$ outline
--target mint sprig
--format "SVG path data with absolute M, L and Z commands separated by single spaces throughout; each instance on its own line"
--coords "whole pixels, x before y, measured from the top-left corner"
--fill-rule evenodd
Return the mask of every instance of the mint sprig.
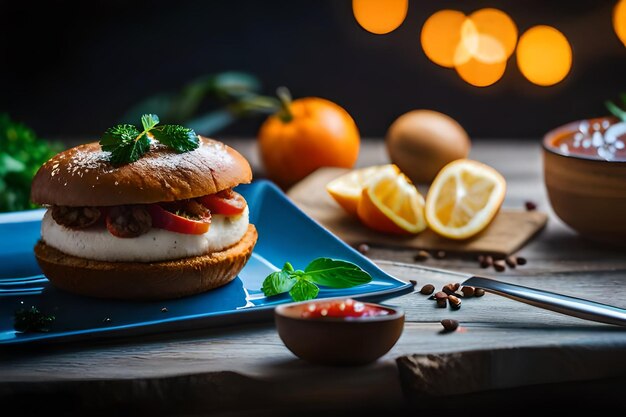
M 290 295 L 294 301 L 302 301 L 316 298 L 319 292 L 319 287 L 314 283 L 308 280 L 303 278 L 304 279 L 299 279 L 293 287 L 289 292 Z
M 297 280 L 296 278 L 291 276 L 294 270 L 290 263 L 285 263 L 285 264 L 282 270 L 271 273 L 264 281 L 262 285 L 262 292 L 267 296 L 274 296 L 291 290 L 295 284 Z
M 304 270 L 295 270 L 289 262 L 285 263 L 282 270 L 271 273 L 264 280 L 261 289 L 265 296 L 272 296 L 288 292 L 294 301 L 303 301 L 316 298 L 319 292 L 319 285 L 335 288 L 347 288 L 367 283 L 372 280 L 371 275 L 355 264 L 347 261 L 321 257 L 314 260 L 308 264 Z
M 196 133 L 191 129 L 178 125 L 158 125 L 160 121 L 156 114 L 144 114 L 141 119 L 143 131 L 139 130 L 136 126 L 128 124 L 121 124 L 106 130 L 100 141 L 102 150 L 111 152 L 110 161 L 112 165 L 117 166 L 137 161 L 142 156 L 150 150 L 150 137 L 182 154 L 195 149 L 199 147 L 199 139 Z
M 161 143 L 175 150 L 176 152 L 181 153 L 187 152 L 196 149 L 199 145 L 199 139 L 193 130 L 179 125 L 164 125 L 151 130 L 153 137 Z
M 140 132 L 135 126 L 126 124 L 122 125 L 118 125 L 108 129 L 101 138 L 100 143 L 102 150 L 111 152 L 110 161 L 113 165 L 120 165 L 137 161 L 139 158 L 149 150 L 150 144 L 149 137 L 144 132 Z

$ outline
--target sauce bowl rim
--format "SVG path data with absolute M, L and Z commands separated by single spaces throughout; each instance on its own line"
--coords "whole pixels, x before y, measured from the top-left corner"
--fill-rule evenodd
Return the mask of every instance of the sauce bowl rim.
M 344 323 L 367 323 L 381 321 L 391 321 L 399 319 L 405 316 L 404 309 L 376 303 L 363 301 L 352 298 L 354 300 L 373 307 L 381 308 L 390 312 L 390 314 L 377 316 L 351 317 L 302 317 L 295 315 L 286 314 L 285 311 L 303 305 L 308 304 L 312 302 L 316 303 L 329 302 L 337 300 L 345 300 L 352 297 L 335 297 L 316 300 L 309 300 L 284 304 L 275 307 L 274 313 L 284 318 L 306 322 Z
M 626 159 L 622 160 L 609 160 L 597 158 L 588 155 L 578 154 L 566 154 L 550 143 L 556 136 L 564 132 L 572 132 L 577 131 L 577 127 L 581 122 L 599 120 L 617 120 L 616 118 L 608 116 L 602 116 L 604 117 L 599 117 L 577 120 L 569 122 L 550 130 L 544 134 L 542 141 L 542 148 L 549 153 L 566 158 L 588 161 L 597 163 L 626 164 Z

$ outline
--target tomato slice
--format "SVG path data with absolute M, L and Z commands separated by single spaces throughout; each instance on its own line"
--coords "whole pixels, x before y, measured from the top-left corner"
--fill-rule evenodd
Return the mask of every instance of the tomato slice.
M 212 194 L 197 198 L 198 201 L 210 210 L 213 214 L 232 215 L 237 215 L 243 212 L 247 204 L 245 199 L 240 194 L 229 189 L 218 192 L 217 194 Z
M 211 216 L 210 214 L 198 220 L 190 219 L 173 213 L 166 210 L 158 204 L 150 204 L 148 209 L 152 217 L 152 226 L 158 228 L 178 233 L 199 235 L 208 232 L 211 221 Z

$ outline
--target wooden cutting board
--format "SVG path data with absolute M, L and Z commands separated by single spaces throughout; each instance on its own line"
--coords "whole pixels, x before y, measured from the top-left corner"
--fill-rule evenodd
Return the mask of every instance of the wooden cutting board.
M 489 254 L 499 257 L 507 256 L 517 251 L 545 226 L 547 219 L 546 213 L 536 211 L 514 210 L 503 208 L 488 228 L 477 236 L 463 241 L 457 241 L 441 237 L 428 229 L 416 236 L 400 236 L 380 233 L 367 228 L 356 219 L 348 215 L 325 190 L 326 183 L 349 171 L 341 168 L 321 168 L 308 176 L 288 190 L 287 194 L 299 208 L 350 245 L 357 245 L 361 243 L 376 244 L 434 251 L 441 250 L 454 253 Z

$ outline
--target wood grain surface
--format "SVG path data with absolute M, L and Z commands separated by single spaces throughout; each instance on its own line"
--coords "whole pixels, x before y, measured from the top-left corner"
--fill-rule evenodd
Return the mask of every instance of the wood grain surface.
M 547 407 L 624 411 L 626 403 L 617 399 L 626 383 L 626 330 L 546 311 L 491 294 L 463 301 L 461 310 L 439 309 L 424 295 L 412 293 L 385 302 L 405 309 L 407 322 L 402 337 L 387 355 L 371 365 L 353 368 L 314 366 L 297 359 L 282 343 L 271 323 L 227 327 L 102 342 L 0 350 L 0 399 L 6 407 L 15 406 L 32 414 L 57 411 L 79 415 L 105 414 L 125 410 L 133 414 L 176 415 L 292 415 L 295 409 L 305 416 L 328 410 L 346 415 L 361 411 L 400 415 L 441 415 L 441 409 L 472 415 L 466 404 L 480 404 L 481 415 L 492 405 L 502 407 L 502 401 L 516 402 L 509 415 L 537 404 Z M 418 286 L 428 283 L 440 286 L 457 278 L 438 269 L 479 274 L 506 281 L 590 299 L 626 308 L 626 255 L 622 249 L 583 240 L 552 214 L 542 182 L 539 142 L 483 141 L 475 143 L 470 156 L 493 166 L 505 175 L 509 186 L 504 207 L 518 210 L 529 199 L 550 216 L 546 228 L 518 252 L 528 259 L 528 264 L 501 272 L 480 268 L 474 257 L 451 254 L 442 259 L 414 260 L 415 251 L 372 244 L 367 255 L 386 271 L 402 280 L 415 280 Z M 365 141 L 359 161 L 360 166 L 387 162 L 381 141 Z M 230 141 L 251 160 L 258 178 L 262 177 L 253 141 Z M 455 318 L 462 324 L 454 333 L 441 333 L 440 319 Z

